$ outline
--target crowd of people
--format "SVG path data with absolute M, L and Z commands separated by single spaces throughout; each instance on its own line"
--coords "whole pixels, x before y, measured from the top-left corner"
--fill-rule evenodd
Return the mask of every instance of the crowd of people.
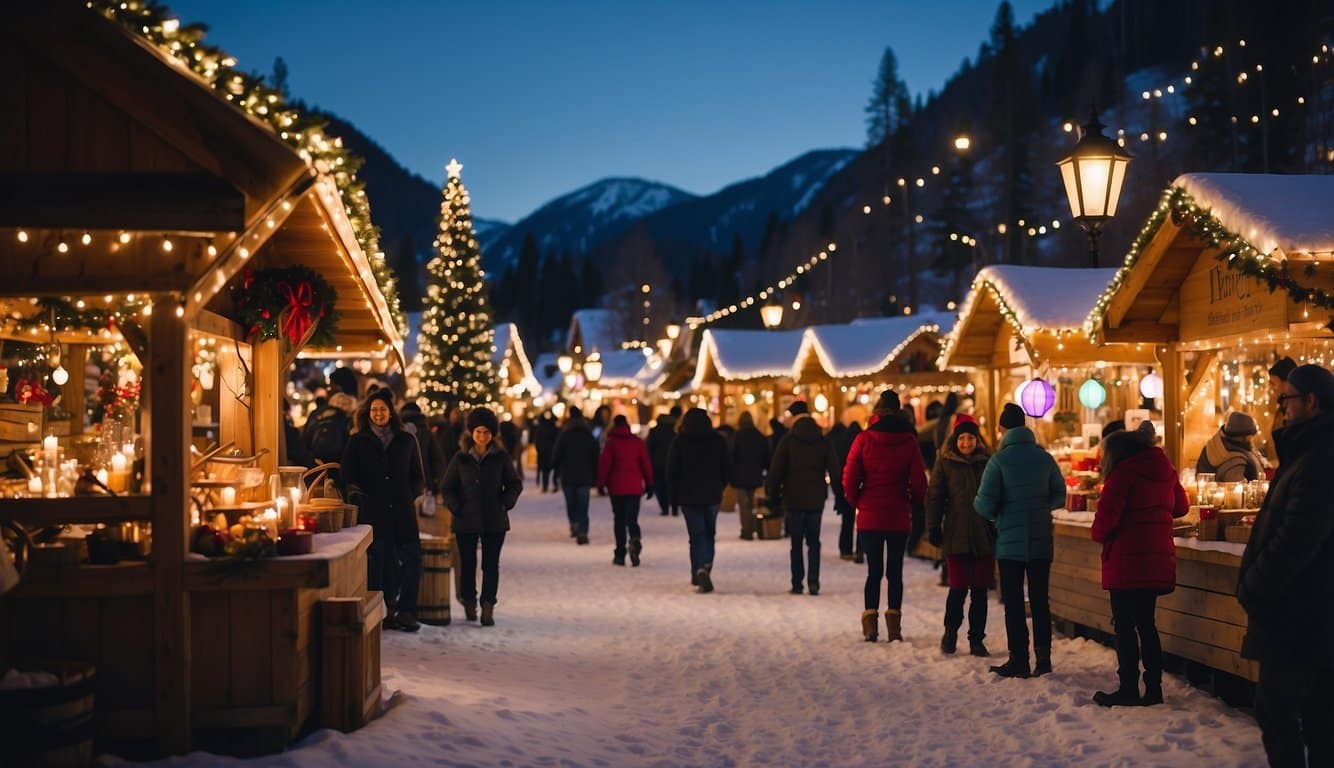
M 1008 658 L 989 670 L 1005 678 L 1029 678 L 1052 672 L 1052 625 L 1048 593 L 1053 553 L 1052 512 L 1065 502 L 1065 483 L 1052 455 L 1040 447 L 1019 406 L 1007 402 L 998 417 L 999 442 L 992 448 L 967 406 L 954 395 L 928 409 L 920 427 L 892 389 L 886 389 L 863 425 L 849 417 L 825 432 L 799 400 L 763 434 L 747 412 L 733 426 L 716 424 L 704 408 L 673 409 L 659 415 L 643 439 L 625 417 L 602 407 L 589 418 L 570 407 L 562 424 L 548 411 L 529 420 L 525 435 L 536 456 L 535 488 L 564 495 L 570 535 L 579 546 L 590 543 L 589 501 L 594 492 L 611 497 L 614 566 L 639 566 L 645 548 L 639 519 L 641 500 L 656 499 L 661 516 L 681 515 L 686 523 L 691 583 L 699 593 L 713 592 L 718 515 L 726 494 L 734 496 L 741 540 L 755 539 L 761 520 L 781 515 L 789 541 L 791 594 L 820 594 L 822 515 L 830 494 L 840 518 L 839 557 L 867 567 L 861 625 L 863 640 L 878 641 L 882 584 L 887 588 L 883 614 L 887 642 L 903 640 L 904 559 L 923 535 L 939 550 L 946 592 L 940 650 L 954 655 L 967 610 L 969 654 L 984 658 L 989 592 L 999 572 Z M 288 425 L 291 453 L 341 464 L 341 484 L 375 534 L 368 555 L 368 588 L 382 591 L 391 609 L 385 627 L 414 632 L 421 554 L 417 520 L 423 497 L 436 494 L 451 512 L 460 559 L 459 595 L 467 620 L 494 624 L 501 551 L 523 483 L 523 431 L 488 408 L 452 409 L 445 421 L 430 425 L 414 402 L 400 404 L 386 387 L 365 392 L 352 375 L 331 378 L 330 391 L 298 433 Z M 1334 375 L 1322 367 L 1281 362 L 1272 371 L 1279 410 L 1272 436 L 1279 464 L 1243 558 L 1236 594 L 1249 619 L 1242 655 L 1259 662 L 1257 714 L 1272 763 L 1297 765 L 1334 756 L 1334 719 L 1328 701 L 1334 689 L 1334 613 L 1324 607 L 1334 604 L 1334 472 Z M 1156 600 L 1176 587 L 1173 521 L 1188 513 L 1187 496 L 1149 421 L 1128 432 L 1120 420 L 1107 424 L 1100 440 L 1102 488 L 1090 535 L 1102 545 L 1102 586 L 1108 593 L 1115 633 L 1118 687 L 1092 696 L 1103 707 L 1162 704 L 1163 651 L 1155 623 Z M 1268 462 L 1251 443 L 1259 428 L 1251 416 L 1234 411 L 1205 445 L 1195 465 L 1227 482 L 1263 478 Z

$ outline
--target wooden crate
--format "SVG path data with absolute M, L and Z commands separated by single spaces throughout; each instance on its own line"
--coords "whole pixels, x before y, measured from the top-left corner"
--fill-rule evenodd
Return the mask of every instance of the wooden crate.
M 371 592 L 361 597 L 325 599 L 321 601 L 324 646 L 321 687 L 321 726 L 348 732 L 361 728 L 378 713 L 381 693 L 380 663 L 381 623 L 385 617 L 385 608 L 381 592 Z

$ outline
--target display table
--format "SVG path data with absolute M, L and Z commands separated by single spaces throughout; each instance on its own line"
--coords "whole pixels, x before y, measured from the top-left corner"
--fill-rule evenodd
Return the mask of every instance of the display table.
M 370 526 L 355 526 L 336 533 L 315 535 L 312 554 L 250 561 L 210 560 L 192 554 L 185 562 L 186 597 L 190 604 L 190 646 L 193 663 L 190 684 L 191 719 L 196 747 L 242 753 L 280 751 L 294 736 L 317 724 L 321 691 L 323 618 L 318 603 L 329 598 L 365 598 L 375 625 L 384 614 L 379 593 L 366 594 L 366 551 L 373 539 Z M 155 730 L 153 707 L 153 591 L 146 562 L 107 566 L 85 566 L 34 571 L 0 605 L 0 667 L 32 657 L 88 661 L 97 667 L 96 707 L 98 727 L 97 750 L 133 754 L 137 744 L 152 742 Z M 375 657 L 366 663 L 379 666 L 377 642 Z
M 1176 538 L 1176 590 L 1157 599 L 1157 624 L 1164 651 L 1255 682 L 1259 671 L 1255 662 L 1240 658 L 1239 652 L 1246 625 L 1246 615 L 1234 595 L 1244 545 L 1227 542 L 1208 542 L 1190 538 Z M 1054 619 L 1113 633 L 1108 592 L 1101 588 L 1101 545 L 1090 540 L 1092 513 L 1068 513 L 1060 509 L 1054 515 L 1054 555 L 1050 584 L 1051 609 Z

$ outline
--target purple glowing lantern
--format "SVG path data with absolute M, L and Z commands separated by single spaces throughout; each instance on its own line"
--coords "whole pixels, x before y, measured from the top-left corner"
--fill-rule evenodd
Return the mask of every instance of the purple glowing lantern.
M 1055 403 L 1055 392 L 1053 386 L 1044 379 L 1038 378 L 1030 381 L 1023 389 L 1020 395 L 1020 405 L 1028 416 L 1036 419 L 1045 416 L 1053 407 Z

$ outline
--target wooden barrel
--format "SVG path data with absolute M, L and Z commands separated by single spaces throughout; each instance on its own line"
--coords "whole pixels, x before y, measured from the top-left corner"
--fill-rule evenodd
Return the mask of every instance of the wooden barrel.
M 450 596 L 451 582 L 450 575 L 454 544 L 453 537 L 445 538 L 422 534 L 421 539 L 423 569 L 418 601 L 417 618 L 423 623 L 434 625 L 448 625 L 450 621 Z
M 75 661 L 33 666 L 31 670 L 53 672 L 60 682 L 52 687 L 0 689 L 0 765 L 29 766 L 87 766 L 91 763 L 94 733 L 94 701 L 95 667 Z

